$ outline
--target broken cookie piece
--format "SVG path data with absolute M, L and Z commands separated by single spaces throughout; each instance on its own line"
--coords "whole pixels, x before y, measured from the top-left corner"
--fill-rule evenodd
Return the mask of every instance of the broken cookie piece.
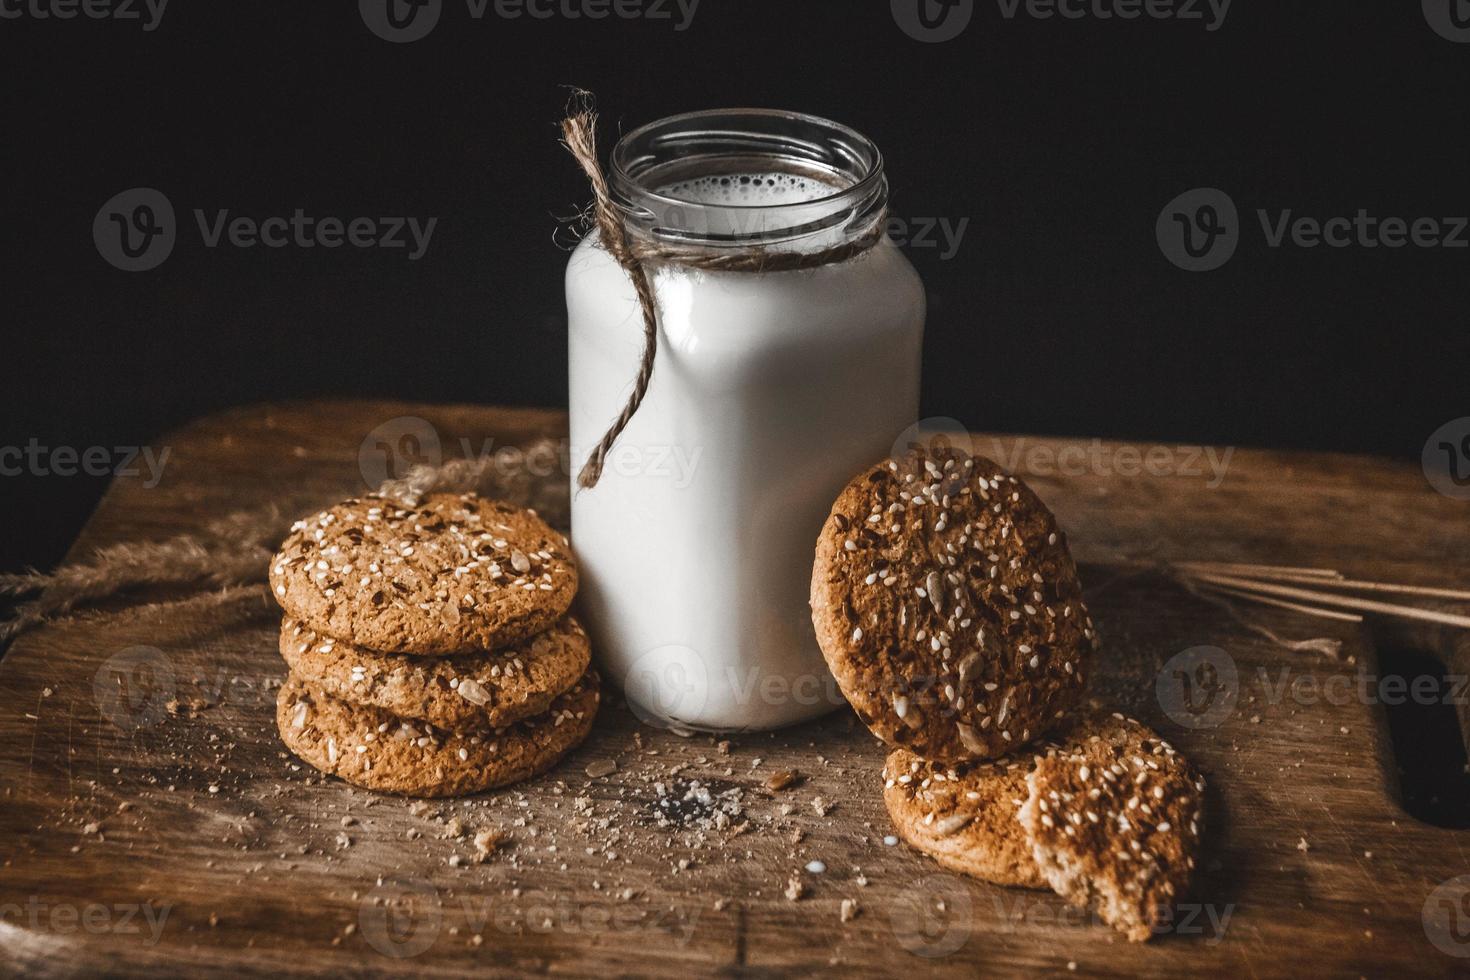
M 925 761 L 906 749 L 898 749 L 889 754 L 884 771 L 884 800 L 898 834 L 911 846 L 934 859 L 940 866 L 1001 885 L 1043 889 L 1048 886 L 1033 858 L 1031 845 L 1016 815 L 1028 796 L 1026 776 L 1036 761 L 1029 750 L 993 763 L 964 763 L 953 765 Z
M 1054 890 L 1074 904 L 1091 909 L 1133 941 L 1145 941 L 1171 918 L 1173 905 L 1186 888 L 1198 856 L 1204 781 L 1183 756 L 1147 727 L 1120 714 L 1091 711 L 1076 719 L 1058 743 L 1040 756 L 1027 778 L 1028 798 L 1018 813 L 1038 869 Z

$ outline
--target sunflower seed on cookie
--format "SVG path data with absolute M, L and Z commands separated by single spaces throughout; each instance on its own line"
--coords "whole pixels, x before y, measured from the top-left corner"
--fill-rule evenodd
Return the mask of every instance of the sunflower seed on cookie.
M 577 684 L 554 700 L 547 712 L 500 729 L 481 732 L 453 732 L 419 721 L 400 718 L 380 708 L 352 704 L 312 687 L 294 675 L 289 677 L 278 693 L 276 718 L 280 734 L 288 749 L 316 769 L 368 789 L 419 797 L 459 796 L 512 784 L 546 772 L 587 737 L 597 712 L 600 694 L 598 674 L 590 670 Z
M 578 570 L 566 539 L 529 510 L 470 494 L 435 494 L 413 508 L 376 496 L 348 500 L 295 524 L 269 568 L 272 593 L 289 615 L 312 631 L 368 649 L 419 656 L 462 654 L 509 646 L 548 628 L 565 614 L 578 588 Z
M 1051 512 L 1029 487 L 988 459 L 948 450 L 919 450 L 880 463 L 855 477 L 838 497 L 818 539 L 811 589 L 813 621 L 821 650 L 844 695 L 871 730 L 890 745 L 908 748 L 924 758 L 946 761 L 994 758 L 1013 752 L 1055 727 L 1082 695 L 1097 640 L 1065 537 Z
M 400 717 L 423 720 L 435 726 L 456 730 L 500 727 L 545 711 L 554 698 L 578 682 L 590 664 L 590 642 L 577 619 L 567 615 L 546 631 L 510 647 L 488 652 L 433 658 L 381 653 L 323 637 L 288 617 L 283 619 L 278 649 L 294 675 L 315 688 L 352 703 L 382 708 Z
M 1026 777 L 1036 760 L 1028 750 L 995 762 L 931 763 L 900 747 L 889 754 L 884 769 L 884 801 L 898 835 L 915 849 L 933 858 L 940 866 L 1001 885 L 1043 889 L 1049 886 L 1033 859 L 1031 845 L 1016 815 L 1028 796 Z
M 1133 941 L 1145 941 L 1171 917 L 1173 905 L 1185 892 L 1199 852 L 1204 780 L 1184 757 L 1145 725 L 1121 715 L 1092 709 L 1075 719 L 1060 742 L 1038 758 L 1027 778 L 1028 798 L 1018 817 L 1030 840 L 1035 863 L 1052 888 L 1075 905 L 1091 909 Z

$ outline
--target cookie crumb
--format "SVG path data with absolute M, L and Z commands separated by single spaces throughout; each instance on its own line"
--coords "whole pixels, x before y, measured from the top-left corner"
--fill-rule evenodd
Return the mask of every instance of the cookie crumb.
M 768 790 L 775 791 L 781 791 L 796 785 L 800 778 L 799 772 L 793 770 L 781 770 L 768 777 L 765 783 Z
M 502 847 L 508 839 L 508 835 L 500 831 L 488 828 L 477 831 L 473 838 L 473 843 L 476 850 L 476 858 L 481 864 Z

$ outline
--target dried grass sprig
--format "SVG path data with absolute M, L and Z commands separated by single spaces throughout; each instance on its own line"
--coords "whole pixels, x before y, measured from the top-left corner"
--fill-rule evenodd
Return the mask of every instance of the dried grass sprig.
M 271 552 L 258 544 L 222 539 L 209 540 L 187 534 L 162 543 L 120 544 L 99 550 L 90 561 L 62 566 L 52 573 L 35 572 L 0 576 L 0 594 L 19 596 L 39 592 L 37 597 L 19 605 L 11 619 L 0 625 L 0 643 L 46 621 L 63 616 L 82 606 L 140 589 L 168 586 L 178 588 L 221 588 L 261 579 Z
M 0 576 L 0 596 L 35 598 L 19 603 L 8 620 L 0 621 L 0 645 L 41 624 L 71 615 L 83 607 L 139 593 L 139 601 L 131 605 L 150 604 L 143 596 L 150 590 L 226 590 L 265 582 L 268 561 L 291 523 L 277 504 L 230 513 L 209 522 L 201 532 L 176 536 L 160 542 L 128 542 L 100 548 L 90 559 L 60 567 L 49 573 L 36 570 Z M 377 493 L 404 504 L 415 505 L 432 492 L 477 492 L 535 509 L 552 525 L 565 529 L 569 523 L 570 493 L 563 445 L 545 438 L 523 449 L 524 459 L 550 459 L 546 473 L 533 472 L 528 466 L 510 467 L 498 459 L 452 460 L 437 467 L 417 466 L 404 478 L 383 483 Z
M 1284 649 L 1294 652 L 1317 652 L 1334 659 L 1341 659 L 1342 641 L 1334 638 L 1318 637 L 1296 640 L 1285 638 L 1269 628 L 1245 618 L 1230 599 L 1216 592 L 1201 587 L 1199 583 L 1186 576 L 1175 576 L 1175 580 L 1187 591 L 1198 598 L 1224 611 L 1235 623 Z

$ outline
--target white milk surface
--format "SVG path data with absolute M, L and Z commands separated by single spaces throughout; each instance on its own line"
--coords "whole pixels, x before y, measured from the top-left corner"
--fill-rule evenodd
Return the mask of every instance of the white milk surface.
M 574 491 L 572 541 L 583 573 L 580 601 L 599 663 L 646 720 L 714 730 L 773 728 L 820 715 L 842 703 L 816 644 L 808 602 L 813 552 L 819 530 L 839 490 L 854 474 L 888 454 L 896 437 L 917 418 L 924 296 L 919 278 L 899 250 L 886 239 L 867 253 L 844 263 L 809 270 L 763 274 L 660 270 L 654 278 L 661 320 L 657 360 L 646 399 L 614 448 L 596 488 Z M 573 475 L 628 398 L 641 355 L 642 333 L 638 302 L 625 273 L 590 238 L 575 249 L 568 266 L 570 402 Z M 760 221 L 759 207 L 831 194 L 831 187 L 800 178 L 771 181 L 754 174 L 748 183 L 708 178 L 667 189 L 683 199 L 726 206 L 748 202 L 752 211 L 733 220 Z

